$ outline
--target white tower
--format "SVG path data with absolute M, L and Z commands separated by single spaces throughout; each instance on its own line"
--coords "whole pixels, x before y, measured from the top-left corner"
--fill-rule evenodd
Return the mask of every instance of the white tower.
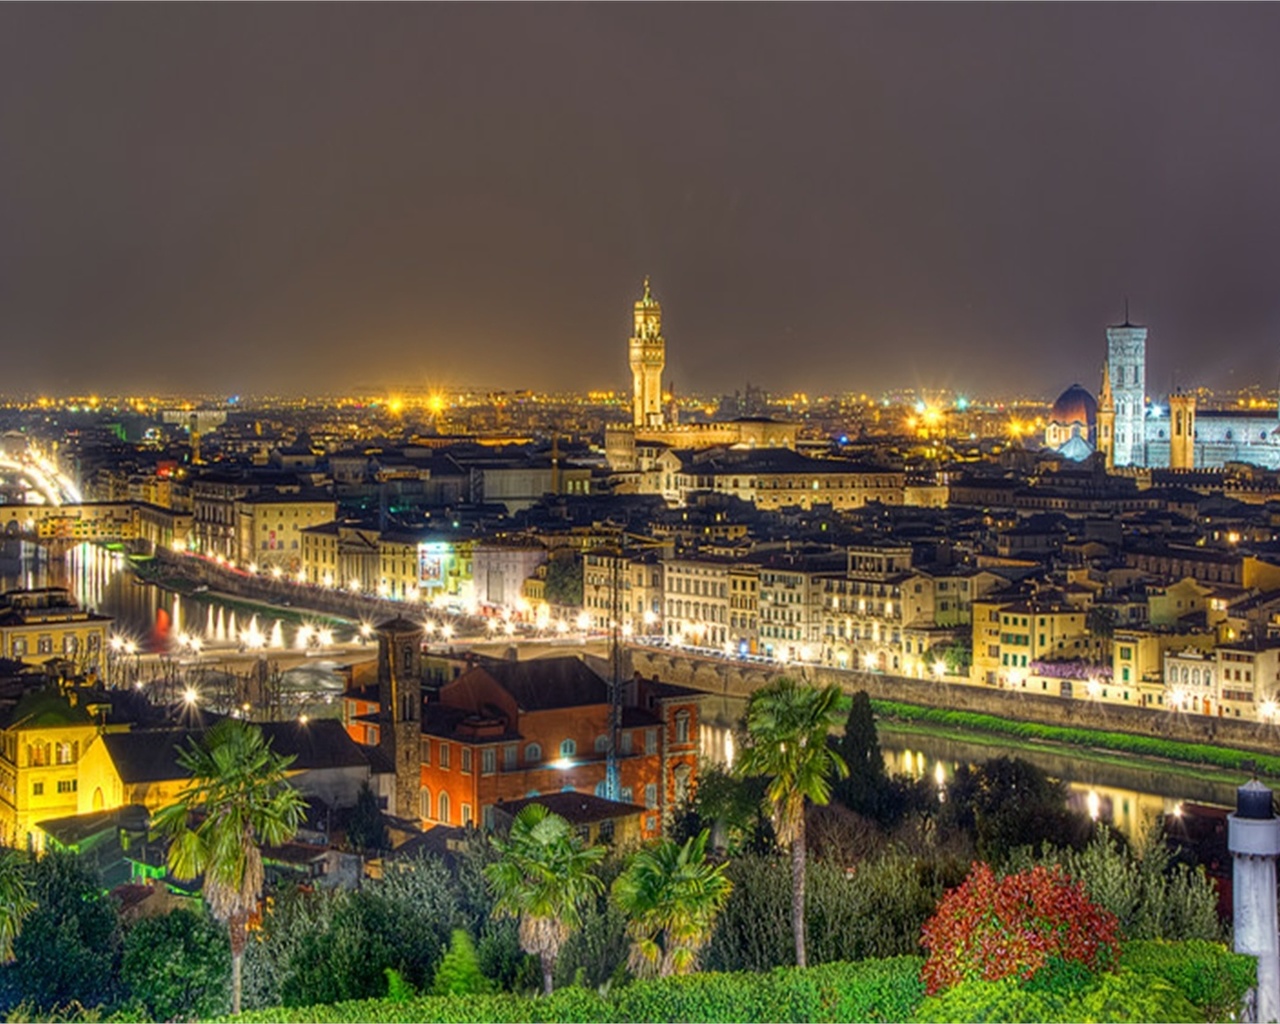
M 1233 858 L 1234 946 L 1236 952 L 1254 956 L 1258 959 L 1256 1012 L 1251 1019 L 1260 1022 L 1280 1021 L 1280 955 L 1278 937 L 1276 885 L 1276 865 L 1280 850 L 1280 822 L 1274 816 L 1271 791 L 1254 779 L 1237 790 L 1237 811 L 1228 816 L 1228 846 Z
M 634 379 L 633 402 L 633 425 L 638 428 L 664 426 L 662 398 L 662 375 L 665 364 L 665 341 L 661 332 L 661 306 L 651 295 L 649 277 L 645 277 L 643 297 L 634 306 L 634 328 L 629 347 L 630 363 Z
M 1107 332 L 1108 351 L 1107 361 L 1115 410 L 1113 460 L 1115 466 L 1144 465 L 1146 461 L 1145 442 L 1145 351 L 1147 327 L 1130 324 L 1126 309 L 1126 318 L 1123 325 L 1108 327 Z

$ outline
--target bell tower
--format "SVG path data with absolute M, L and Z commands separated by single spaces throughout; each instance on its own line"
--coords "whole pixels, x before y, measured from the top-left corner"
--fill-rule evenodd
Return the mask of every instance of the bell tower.
M 630 366 L 633 373 L 633 425 L 637 428 L 664 426 L 664 415 L 662 403 L 662 375 L 665 364 L 665 341 L 661 332 L 661 306 L 651 294 L 649 278 L 645 277 L 643 296 L 634 306 L 634 328 L 629 347 Z
M 1170 469 L 1195 469 L 1195 457 L 1194 453 L 1195 431 L 1196 395 L 1179 392 L 1169 396 L 1170 416 Z
M 1101 389 L 1097 405 L 1096 420 L 1096 449 L 1103 454 L 1107 471 L 1113 470 L 1115 465 L 1114 456 L 1115 404 L 1111 384 L 1109 364 L 1104 364 Z
M 412 820 L 418 817 L 418 795 L 421 783 L 422 653 L 423 630 L 420 624 L 398 617 L 378 625 L 379 749 L 387 756 L 395 768 L 395 804 L 387 809 L 396 816 Z
M 1145 349 L 1148 328 L 1130 323 L 1126 304 L 1126 318 L 1124 324 L 1107 328 L 1109 374 L 1115 409 L 1113 462 L 1116 466 L 1145 465 Z

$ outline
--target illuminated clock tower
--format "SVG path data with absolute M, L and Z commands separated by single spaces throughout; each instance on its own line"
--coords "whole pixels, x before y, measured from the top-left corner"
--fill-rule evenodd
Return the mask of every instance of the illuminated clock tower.
M 634 306 L 634 329 L 629 348 L 630 363 L 634 379 L 633 402 L 633 425 L 638 428 L 660 427 L 664 425 L 662 402 L 662 375 L 665 364 L 665 341 L 661 332 L 661 306 L 651 295 L 649 278 L 645 277 L 643 297 Z

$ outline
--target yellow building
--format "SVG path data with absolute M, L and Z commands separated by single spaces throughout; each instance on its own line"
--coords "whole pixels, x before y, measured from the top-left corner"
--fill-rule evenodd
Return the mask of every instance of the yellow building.
M 44 588 L 36 590 L 13 590 L 0 595 L 0 655 L 29 664 L 40 665 L 54 658 L 61 658 L 71 662 L 76 673 L 99 672 L 112 619 L 85 609 L 78 605 L 69 592 L 61 588 Z
M 244 496 L 235 502 L 237 529 L 237 559 L 244 567 L 255 563 L 262 568 L 277 567 L 295 574 L 303 564 L 302 542 L 303 530 L 333 521 L 337 510 L 334 500 L 318 492 L 284 493 L 263 493 Z
M 1055 602 L 1028 600 L 1001 603 L 998 599 L 973 601 L 974 647 L 972 681 L 1020 689 L 1026 688 L 1028 678 L 1035 674 L 1037 662 L 1103 663 L 1111 658 L 1108 643 L 1103 637 L 1093 635 L 1087 627 L 1087 610 Z
M 21 848 L 40 849 L 43 842 L 36 823 L 106 806 L 101 787 L 86 792 L 81 779 L 81 761 L 98 740 L 98 727 L 89 711 L 77 705 L 53 687 L 26 692 L 16 703 L 0 728 L 0 843 Z

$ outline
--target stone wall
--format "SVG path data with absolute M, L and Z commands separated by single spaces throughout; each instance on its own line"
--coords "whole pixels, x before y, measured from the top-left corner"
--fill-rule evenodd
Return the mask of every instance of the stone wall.
M 1123 732 L 1189 742 L 1207 743 L 1251 752 L 1280 753 L 1280 734 L 1273 725 L 1151 709 L 1109 705 L 1086 700 L 1031 694 L 978 685 L 920 680 L 896 676 L 803 665 L 783 666 L 698 657 L 663 649 L 630 648 L 631 670 L 642 675 L 724 696 L 745 697 L 782 674 L 820 684 L 835 683 L 848 693 L 863 689 L 874 699 L 894 700 L 923 706 L 972 711 L 1030 722 Z

